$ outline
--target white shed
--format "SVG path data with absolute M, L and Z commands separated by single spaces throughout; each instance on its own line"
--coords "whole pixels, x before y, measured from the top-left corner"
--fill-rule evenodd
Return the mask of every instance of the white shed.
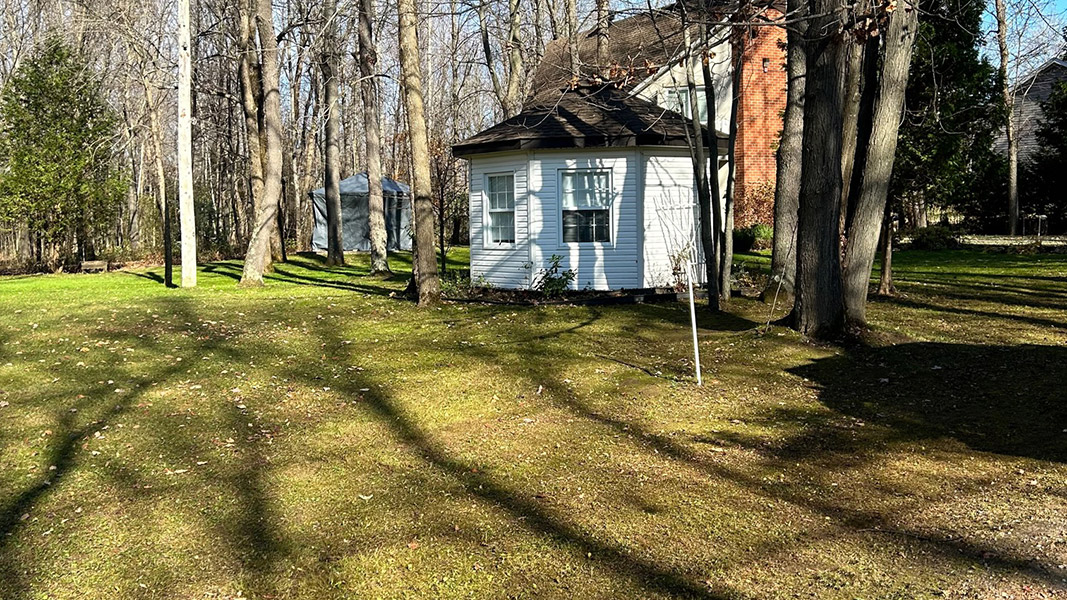
M 694 256 L 696 281 L 701 284 L 705 273 L 698 238 L 695 180 L 690 148 L 693 140 L 684 56 L 693 56 L 701 121 L 707 121 L 700 56 L 708 56 L 716 95 L 716 134 L 704 129 L 706 147 L 716 148 L 720 189 L 726 189 L 726 136 L 721 132 L 730 123 L 730 45 L 723 27 L 708 53 L 688 49 L 695 32 L 686 35 L 675 13 L 665 10 L 639 14 L 610 25 L 611 65 L 596 67 L 595 35 L 579 35 L 580 76 L 572 75 L 567 40 L 552 42 L 532 79 L 532 91 L 522 112 L 452 147 L 455 155 L 469 160 L 471 251 L 471 277 L 474 283 L 514 289 L 529 289 L 557 255 L 562 268 L 575 271 L 575 289 L 610 290 L 668 287 L 685 281 L 678 269 L 681 256 Z
M 611 290 L 668 287 L 680 282 L 677 260 L 695 249 L 698 258 L 694 177 L 686 131 L 688 119 L 639 98 L 605 87 L 593 90 L 581 88 L 569 91 L 551 107 L 528 110 L 454 147 L 454 153 L 469 160 L 470 178 L 471 281 L 501 288 L 530 289 L 542 269 L 548 268 L 554 255 L 561 257 L 561 268 L 575 271 L 575 289 Z M 726 168 L 719 169 L 721 186 L 725 186 Z M 704 268 L 698 263 L 695 269 L 699 282 Z

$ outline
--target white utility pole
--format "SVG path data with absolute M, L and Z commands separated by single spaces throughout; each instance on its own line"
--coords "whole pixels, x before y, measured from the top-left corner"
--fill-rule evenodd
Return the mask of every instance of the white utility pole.
M 191 96 L 192 78 L 191 57 L 190 0 L 178 0 L 178 136 L 178 160 L 179 208 L 181 239 L 181 287 L 196 287 L 197 263 L 195 217 L 193 191 L 192 156 L 192 101 Z

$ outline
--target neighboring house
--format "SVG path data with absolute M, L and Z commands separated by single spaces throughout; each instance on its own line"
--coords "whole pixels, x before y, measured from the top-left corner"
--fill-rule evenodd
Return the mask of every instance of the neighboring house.
M 471 279 L 504 288 L 530 288 L 556 255 L 562 268 L 576 272 L 574 287 L 602 290 L 665 287 L 685 281 L 679 270 L 679 258 L 694 251 L 699 262 L 693 168 L 690 156 L 689 112 L 684 60 L 686 36 L 674 11 L 668 8 L 619 20 L 608 27 L 609 65 L 595 65 L 596 41 L 593 31 L 579 34 L 579 76 L 572 74 L 567 39 L 552 41 L 532 78 L 531 92 L 521 113 L 453 146 L 453 153 L 470 161 Z M 775 182 L 775 150 L 785 102 L 784 30 L 777 26 L 760 27 L 744 53 L 743 88 L 737 110 L 738 128 L 735 156 L 737 198 L 747 189 Z M 725 190 L 727 172 L 726 153 L 732 100 L 730 70 L 732 48 L 724 28 L 709 54 L 717 105 L 714 129 L 717 141 L 720 188 Z M 698 89 L 704 85 L 698 51 L 695 66 Z M 703 93 L 697 99 L 702 121 L 708 120 Z M 696 265 L 698 282 L 703 279 L 703 265 Z
M 1052 92 L 1055 84 L 1067 81 L 1067 61 L 1053 58 L 1045 63 L 1014 86 L 1013 91 L 1015 100 L 1013 114 L 1015 121 L 1019 151 L 1019 163 L 1024 163 L 1040 149 L 1036 134 L 1043 117 L 1041 104 L 1047 100 Z M 994 142 L 994 149 L 1001 154 L 1007 155 L 1007 138 L 1001 133 Z

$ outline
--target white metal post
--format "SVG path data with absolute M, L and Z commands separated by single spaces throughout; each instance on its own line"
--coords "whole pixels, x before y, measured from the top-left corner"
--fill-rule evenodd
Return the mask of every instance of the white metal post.
M 694 367 L 698 386 L 702 386 L 701 363 L 700 358 L 695 305 L 692 263 L 687 264 L 687 272 L 689 299 L 689 303 L 695 363 Z

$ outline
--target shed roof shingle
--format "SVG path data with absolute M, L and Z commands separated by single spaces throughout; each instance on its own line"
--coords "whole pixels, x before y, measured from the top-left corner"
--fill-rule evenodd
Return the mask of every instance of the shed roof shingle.
M 554 104 L 530 108 L 460 143 L 453 146 L 453 155 L 460 157 L 496 151 L 554 148 L 656 146 L 687 146 L 687 131 L 691 126 L 688 118 L 606 84 L 594 87 L 588 86 L 562 91 Z

